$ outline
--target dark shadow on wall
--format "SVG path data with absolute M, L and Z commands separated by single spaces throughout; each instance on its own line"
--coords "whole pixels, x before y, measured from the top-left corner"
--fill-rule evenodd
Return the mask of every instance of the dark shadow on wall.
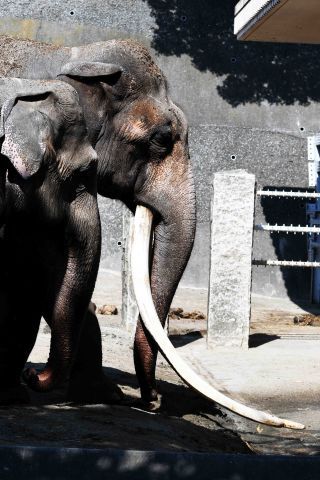
M 202 72 L 208 71 L 221 78 L 221 83 L 217 88 L 219 95 L 234 107 L 243 104 L 267 101 L 271 104 L 291 105 L 297 102 L 302 105 L 307 105 L 312 101 L 320 102 L 320 64 L 319 60 L 320 46 L 258 43 L 254 42 L 238 42 L 233 33 L 233 24 L 235 0 L 143 0 L 149 4 L 156 23 L 152 47 L 161 54 L 169 56 L 180 56 L 185 53 L 190 56 L 195 67 Z

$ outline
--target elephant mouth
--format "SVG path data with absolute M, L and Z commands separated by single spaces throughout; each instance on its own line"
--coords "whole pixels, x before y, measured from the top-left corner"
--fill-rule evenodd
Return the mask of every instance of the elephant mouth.
M 284 427 L 294 429 L 305 429 L 304 425 L 291 421 L 279 418 L 271 414 L 257 410 L 231 399 L 220 392 L 194 372 L 178 354 L 170 341 L 164 332 L 153 303 L 151 292 L 149 272 L 149 254 L 150 238 L 152 231 L 153 214 L 150 209 L 138 204 L 135 215 L 131 263 L 134 291 L 142 320 L 146 328 L 157 344 L 162 353 L 172 367 L 184 382 L 208 399 L 213 401 L 233 412 L 257 422 L 277 427 Z

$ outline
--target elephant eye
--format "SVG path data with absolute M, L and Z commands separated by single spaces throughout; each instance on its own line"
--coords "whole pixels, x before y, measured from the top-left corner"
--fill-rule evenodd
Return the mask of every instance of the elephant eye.
M 168 124 L 157 129 L 153 134 L 150 139 L 151 144 L 152 144 L 161 148 L 164 148 L 169 149 L 172 145 L 172 131 L 170 126 Z
M 159 128 L 155 131 L 151 137 L 149 146 L 151 155 L 155 160 L 157 159 L 159 160 L 164 158 L 172 151 L 173 147 L 173 139 L 171 127 L 172 126 L 166 125 Z

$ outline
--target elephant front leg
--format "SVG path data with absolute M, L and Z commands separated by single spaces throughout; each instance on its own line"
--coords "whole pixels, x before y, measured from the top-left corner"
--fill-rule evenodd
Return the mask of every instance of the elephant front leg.
M 48 391 L 60 385 L 68 378 L 77 349 L 80 334 L 86 310 L 90 300 L 92 290 L 89 286 L 88 292 L 81 284 L 81 267 L 71 256 L 68 261 L 66 274 L 64 277 L 63 282 L 58 293 L 44 314 L 45 319 L 51 328 L 51 341 L 49 359 L 44 369 L 40 373 L 33 369 L 25 370 L 24 377 L 28 385 L 35 391 Z
M 69 377 L 72 366 L 76 356 L 80 335 L 84 320 L 93 291 L 98 269 L 100 254 L 100 224 L 97 206 L 94 197 L 88 195 L 81 201 L 75 201 L 72 206 L 70 224 L 66 233 L 69 242 L 67 253 L 66 265 L 62 270 L 57 268 L 55 282 L 50 288 L 53 293 L 45 311 L 44 317 L 51 327 L 51 342 L 49 359 L 44 369 L 40 372 L 31 369 L 25 373 L 25 378 L 29 386 L 36 391 L 48 391 L 60 385 Z
M 171 231 L 175 229 L 161 222 L 155 227 L 154 236 L 154 247 L 153 256 L 151 264 L 151 276 L 150 281 L 153 301 L 159 320 L 164 327 L 171 303 L 185 265 L 187 261 L 185 254 L 190 248 L 181 248 L 181 244 L 175 244 L 174 237 L 175 234 L 171 235 Z M 140 387 L 142 400 L 146 403 L 157 401 L 157 389 L 155 375 L 158 346 L 144 326 L 140 316 L 139 317 L 135 336 L 134 351 L 134 359 L 135 367 Z

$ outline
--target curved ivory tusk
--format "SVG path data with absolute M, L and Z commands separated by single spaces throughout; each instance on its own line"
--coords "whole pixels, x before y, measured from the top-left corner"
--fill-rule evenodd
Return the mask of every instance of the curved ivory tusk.
M 185 362 L 177 353 L 164 331 L 159 320 L 152 300 L 149 276 L 149 250 L 150 236 L 152 224 L 152 212 L 148 209 L 142 206 L 137 206 L 135 215 L 131 263 L 133 283 L 136 298 L 144 325 L 157 343 L 162 353 L 179 376 L 190 386 L 209 399 L 242 416 L 261 423 L 278 427 L 285 427 L 293 429 L 301 429 L 306 428 L 302 424 L 282 419 L 267 413 L 253 409 L 229 398 L 221 393 L 198 376 Z

